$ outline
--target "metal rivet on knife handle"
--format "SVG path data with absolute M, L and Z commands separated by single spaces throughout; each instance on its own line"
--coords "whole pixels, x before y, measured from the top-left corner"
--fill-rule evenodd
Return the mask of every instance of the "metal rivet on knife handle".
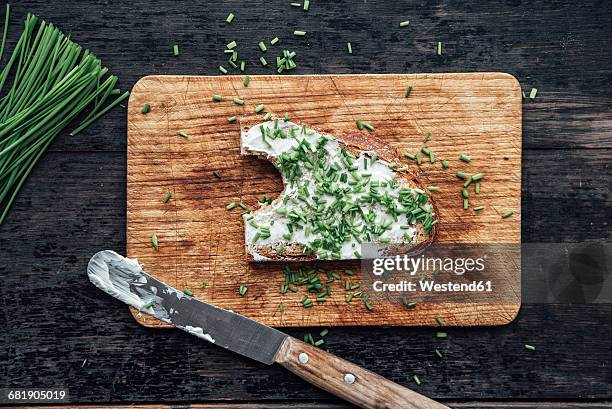
M 300 353 L 298 357 L 299 361 L 303 364 L 307 364 L 309 360 L 309 358 L 307 354 L 305 353 Z
M 356 379 L 354 375 L 350 373 L 346 373 L 348 374 L 345 374 L 344 379 L 345 383 L 349 384 L 349 385 L 354 383 Z

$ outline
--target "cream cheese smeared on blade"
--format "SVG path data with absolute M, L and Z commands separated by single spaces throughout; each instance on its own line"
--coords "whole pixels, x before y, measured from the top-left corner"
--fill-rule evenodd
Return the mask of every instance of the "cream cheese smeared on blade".
M 197 337 L 266 364 L 271 364 L 277 351 L 286 335 L 281 332 L 235 313 L 195 299 L 147 274 L 137 260 L 124 257 L 110 250 L 97 252 L 90 260 L 87 271 L 90 281 L 99 289 L 142 312 L 153 316 Z
M 374 151 L 351 152 L 339 138 L 284 120 L 271 120 L 241 131 L 241 149 L 243 154 L 251 154 L 263 156 L 274 164 L 283 176 L 284 189 L 280 196 L 269 204 L 263 204 L 259 210 L 243 215 L 245 226 L 245 243 L 248 251 L 257 262 L 271 259 L 267 250 L 272 249 L 279 256 L 289 246 L 299 245 L 304 254 L 321 259 L 360 259 L 360 245 L 365 242 L 397 244 L 412 243 L 417 235 L 419 227 L 428 233 L 435 222 L 433 211 L 428 195 L 422 190 L 408 185 L 395 170 L 397 166 L 379 158 Z

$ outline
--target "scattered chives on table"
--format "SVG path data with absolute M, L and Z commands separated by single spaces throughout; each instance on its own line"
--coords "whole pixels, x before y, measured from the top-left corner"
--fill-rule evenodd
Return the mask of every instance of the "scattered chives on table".
M 347 42 L 347 49 L 349 54 L 352 54 L 353 53 L 352 46 L 350 42 Z
M 305 31 L 295 30 L 294 33 L 294 35 L 299 36 L 305 36 L 306 34 L 306 32 Z
M 175 56 L 179 56 L 179 47 L 176 43 L 174 46 L 173 44 L 173 55 Z
M 532 88 L 530 92 L 529 97 L 531 100 L 535 99 L 535 98 L 537 94 L 537 90 L 538 92 L 537 88 Z
M 233 50 L 237 45 L 236 41 L 232 41 L 226 45 L 226 48 L 229 50 Z
M 442 53 L 442 42 L 437 42 L 437 55 L 441 55 Z
M 4 221 L 13 202 L 35 165 L 58 134 L 77 118 L 76 128 L 69 135 L 76 135 L 129 96 L 129 92 L 125 92 L 111 101 L 110 96 L 119 92 L 115 87 L 117 76 L 106 75 L 108 71 L 97 57 L 68 38 L 55 26 L 39 20 L 35 15 L 28 14 L 25 20 L 25 26 L 10 57 L 0 71 L 0 93 L 4 92 L 0 104 L 0 224 Z M 4 51 L 9 9 L 8 5 L 1 50 L 0 60 Z M 143 105 L 142 113 L 148 112 Z M 79 117 L 84 111 L 85 117 Z
M 233 21 L 234 17 L 235 17 L 233 13 L 229 13 L 229 14 L 226 19 L 226 22 L 229 24 Z
M 220 66 L 218 67 L 220 72 L 223 74 L 227 74 L 227 69 L 222 66 Z
M 145 103 L 142 108 L 141 111 L 142 114 L 147 114 L 150 110 L 150 104 L 146 103 Z
M 405 21 L 403 21 L 399 23 L 400 28 L 401 27 L 405 27 L 409 25 L 409 21 L 407 20 Z
M 247 75 L 247 77 L 246 75 L 243 81 L 243 85 L 244 87 L 248 87 L 249 84 L 251 80 L 251 77 Z
M 274 37 L 270 42 L 271 45 L 274 45 L 279 42 L 279 38 L 278 37 Z
M 267 66 L 268 63 L 267 63 L 266 59 L 262 56 L 260 57 L 260 61 L 262 65 L 263 66 Z

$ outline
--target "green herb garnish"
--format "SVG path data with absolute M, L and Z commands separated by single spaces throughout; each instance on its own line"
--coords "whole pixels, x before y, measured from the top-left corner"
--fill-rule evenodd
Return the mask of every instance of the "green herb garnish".
M 174 193 L 170 192 L 164 197 L 163 202 L 164 203 L 166 203 L 172 198 L 173 194 Z
M 155 250 L 159 250 L 159 243 L 158 238 L 156 234 L 157 233 L 153 233 L 151 237 L 151 243 L 153 247 Z
M 226 19 L 226 22 L 229 24 L 233 21 L 234 17 L 235 17 L 233 13 L 229 13 L 229 14 Z
M 141 111 L 142 114 L 147 114 L 150 110 L 150 104 L 146 103 L 145 103 L 142 108 Z

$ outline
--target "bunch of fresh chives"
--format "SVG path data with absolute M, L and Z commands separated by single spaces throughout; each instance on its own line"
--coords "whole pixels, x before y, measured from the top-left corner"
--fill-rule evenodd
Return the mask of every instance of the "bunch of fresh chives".
M 125 92 L 110 103 L 106 103 L 111 95 L 118 95 L 120 91 L 114 88 L 118 77 L 106 75 L 108 70 L 89 50 L 84 50 L 51 24 L 38 20 L 36 16 L 28 14 L 23 31 L 8 61 L 0 71 L 0 158 L 0 225 L 3 222 L 13 201 L 36 163 L 57 135 L 77 118 L 76 127 L 69 135 L 75 135 L 129 96 L 129 92 Z M 10 74 L 10 88 L 4 89 Z M 5 33 L 9 10 L 7 6 L 7 14 L 5 22 Z

